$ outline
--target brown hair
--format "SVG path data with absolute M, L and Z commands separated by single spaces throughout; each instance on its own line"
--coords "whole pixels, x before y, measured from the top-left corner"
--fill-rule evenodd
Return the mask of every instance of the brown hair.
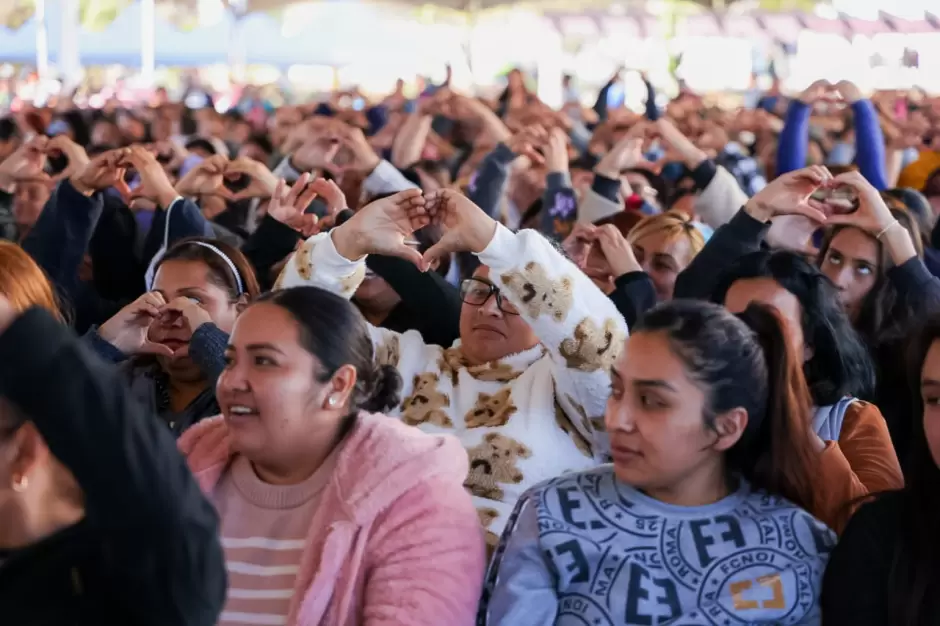
M 914 321 L 911 317 L 912 313 L 904 302 L 900 300 L 893 285 L 887 276 L 887 271 L 893 265 L 885 245 L 871 234 L 860 230 L 875 242 L 878 250 L 879 264 L 875 283 L 863 300 L 859 313 L 854 323 L 855 328 L 871 347 L 889 339 L 896 339 L 901 335 L 906 334 L 909 324 Z M 910 235 L 918 257 L 923 258 L 923 243 L 917 223 L 909 211 L 891 208 L 891 214 Z M 832 228 L 826 232 L 817 257 L 817 264 L 821 265 L 828 253 L 832 241 L 838 233 L 848 228 L 858 228 L 850 225 L 840 225 Z
M 240 250 L 220 240 L 199 237 L 183 239 L 173 245 L 153 268 L 155 273 L 164 262 L 176 260 L 200 262 L 208 266 L 210 282 L 228 292 L 231 300 L 236 300 L 243 294 L 252 301 L 259 296 L 261 290 L 252 265 Z M 244 290 L 239 293 L 238 280 L 225 260 L 214 251 L 198 243 L 208 244 L 223 252 L 232 262 L 237 270 Z
M 43 271 L 29 255 L 19 246 L 7 241 L 0 240 L 0 293 L 8 298 L 16 311 L 21 312 L 35 306 L 43 307 L 60 321 L 65 321 L 51 283 Z
M 817 464 L 811 438 L 810 409 L 812 401 L 802 370 L 802 362 L 788 339 L 784 321 L 773 308 L 753 303 L 737 317 L 716 304 L 680 299 L 659 305 L 646 313 L 638 323 L 635 332 L 665 332 L 672 351 L 682 362 L 687 373 L 706 395 L 703 417 L 705 427 L 714 430 L 717 416 L 738 408 L 747 411 L 747 423 L 740 438 L 725 454 L 725 466 L 729 476 L 740 475 L 756 487 L 787 498 L 805 509 L 814 510 L 813 479 Z

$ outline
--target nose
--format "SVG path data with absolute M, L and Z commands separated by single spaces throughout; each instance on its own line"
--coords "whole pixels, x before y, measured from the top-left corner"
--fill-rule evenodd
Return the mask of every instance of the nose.
M 830 277 L 837 288 L 841 291 L 846 291 L 851 285 L 852 281 L 851 270 L 847 268 L 842 268 L 835 275 Z
M 487 299 L 478 309 L 478 314 L 480 315 L 497 318 L 503 318 L 503 312 L 499 309 L 496 294 L 492 293 Z
M 237 361 L 233 361 L 224 369 L 217 381 L 217 394 L 228 392 L 243 392 L 250 391 L 250 386 L 247 371 L 247 367 L 240 365 Z
M 609 434 L 617 431 L 629 433 L 635 432 L 636 428 L 636 424 L 633 418 L 632 413 L 629 409 L 621 404 L 616 402 L 612 399 L 608 401 L 605 412 L 605 425 Z

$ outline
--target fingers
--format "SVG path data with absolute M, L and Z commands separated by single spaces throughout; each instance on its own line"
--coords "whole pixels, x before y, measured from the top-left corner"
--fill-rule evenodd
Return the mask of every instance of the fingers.
M 157 356 L 174 357 L 174 352 L 166 345 L 146 340 L 137 351 L 138 354 L 149 354 Z
M 286 194 L 285 203 L 296 208 L 297 208 L 298 200 L 305 190 L 310 177 L 310 173 L 303 173 Z M 280 186 L 283 179 L 278 180 L 278 186 L 275 187 L 275 197 L 280 197 L 278 194 L 277 187 Z
M 419 262 L 416 264 L 421 271 L 426 271 L 446 257 L 450 255 L 455 249 L 449 240 L 449 236 L 445 235 L 437 243 L 432 246 L 422 255 L 419 254 Z

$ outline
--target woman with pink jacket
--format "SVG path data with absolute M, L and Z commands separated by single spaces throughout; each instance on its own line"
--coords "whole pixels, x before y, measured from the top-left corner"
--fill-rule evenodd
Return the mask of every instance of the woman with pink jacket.
M 217 398 L 223 415 L 204 421 L 187 431 L 178 443 L 198 481 L 218 511 L 229 580 L 228 596 L 219 626 L 254 624 L 299 626 L 468 625 L 473 622 L 483 577 L 484 543 L 476 512 L 462 484 L 469 468 L 466 453 L 456 438 L 429 435 L 382 415 L 370 414 L 397 404 L 401 381 L 394 367 L 373 365 L 373 349 L 364 319 L 348 301 L 318 288 L 304 287 L 270 293 L 248 308 L 237 320 L 226 353 L 227 366 L 217 383 Z

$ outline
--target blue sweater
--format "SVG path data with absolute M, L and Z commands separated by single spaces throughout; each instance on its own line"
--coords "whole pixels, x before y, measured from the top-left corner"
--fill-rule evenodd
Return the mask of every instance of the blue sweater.
M 537 486 L 520 499 L 504 533 L 488 573 L 479 622 L 499 626 L 579 626 L 586 625 L 617 626 L 663 624 L 735 626 L 749 624 L 820 624 L 819 601 L 821 578 L 836 536 L 810 515 L 784 499 L 753 490 L 745 483 L 734 493 L 714 504 L 698 507 L 683 507 L 661 503 L 616 480 L 610 464 L 585 472 L 563 476 Z
M 880 192 L 888 188 L 885 160 L 885 142 L 874 107 L 869 100 L 860 100 L 852 105 L 856 138 L 856 160 L 860 173 Z M 779 139 L 777 159 L 777 176 L 806 167 L 810 115 L 811 107 L 798 100 L 793 100 L 789 107 L 784 126 Z

